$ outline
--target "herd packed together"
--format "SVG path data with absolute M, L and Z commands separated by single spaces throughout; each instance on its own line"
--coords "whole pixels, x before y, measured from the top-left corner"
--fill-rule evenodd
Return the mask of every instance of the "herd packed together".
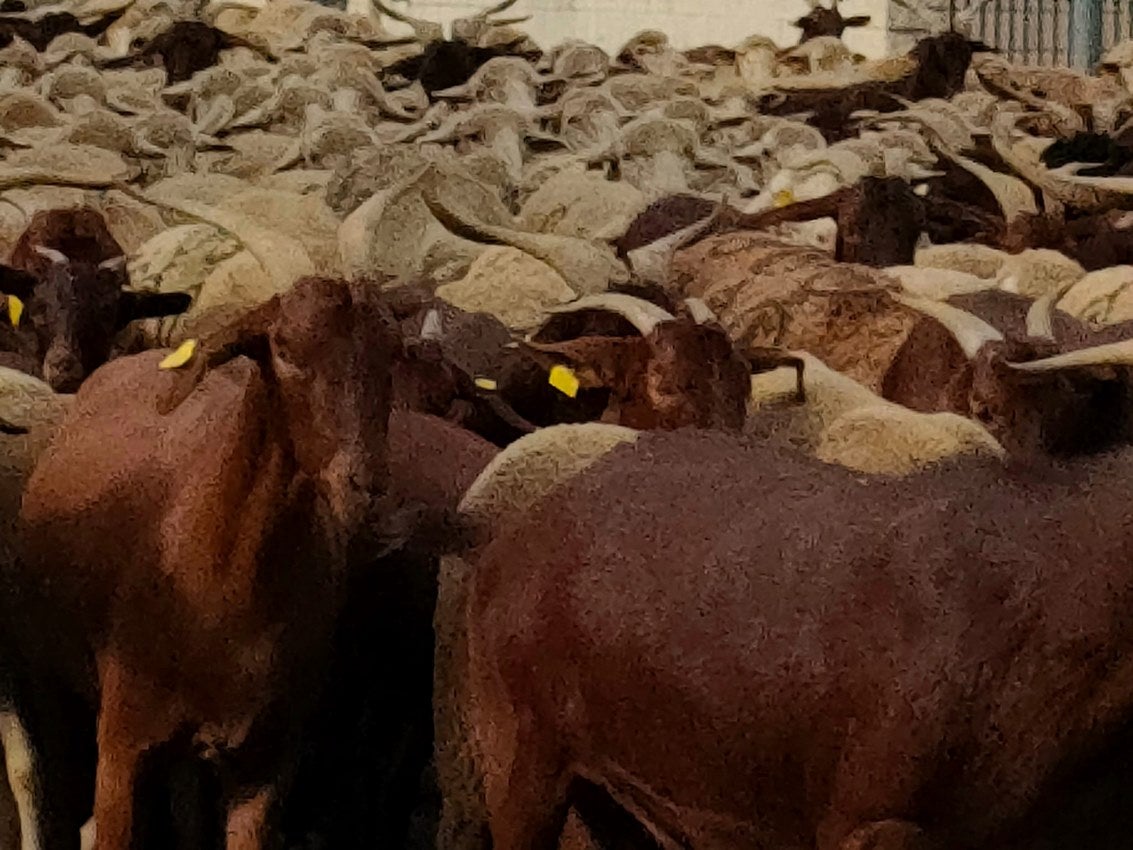
M 1128 847 L 1133 815 L 1133 528 L 1126 492 L 1133 477 L 1133 42 L 1116 46 L 1091 73 L 1017 66 L 955 31 L 923 39 L 906 55 L 867 61 L 840 41 L 844 28 L 866 23 L 813 1 L 791 49 L 761 38 L 676 51 L 661 32 L 643 31 L 614 56 L 577 40 L 542 50 L 506 17 L 511 0 L 443 28 L 377 1 L 341 10 L 305 0 L 5 0 L 0 6 L 0 737 L 0 850 L 288 849 L 539 850 L 1070 850 Z

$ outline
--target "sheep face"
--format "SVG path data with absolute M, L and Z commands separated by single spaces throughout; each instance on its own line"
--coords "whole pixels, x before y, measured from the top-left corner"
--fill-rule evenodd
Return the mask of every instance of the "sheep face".
M 1056 351 L 1052 344 L 1029 342 L 987 343 L 972 361 L 967 398 L 956 407 L 985 426 L 1009 453 L 1019 456 L 1043 454 L 1082 454 L 1100 450 L 1122 440 L 1128 419 L 1131 397 L 1127 367 L 1099 365 L 1045 372 L 1026 372 L 1012 369 L 1007 362 L 1018 363 L 1053 355 Z
M 725 331 L 716 324 L 699 324 L 687 315 L 658 323 L 646 336 L 590 336 L 553 343 L 527 343 L 528 348 L 549 363 L 565 363 L 576 371 L 582 390 L 607 389 L 610 397 L 602 421 L 641 430 L 692 427 L 740 429 L 743 425 L 747 398 L 750 391 L 750 366 L 733 346 Z
M 840 38 L 847 28 L 863 27 L 869 24 L 871 18 L 867 15 L 843 18 L 836 1 L 831 8 L 826 8 L 815 2 L 811 11 L 806 15 L 795 22 L 795 26 L 799 27 L 802 31 L 800 45 L 812 39 L 823 37 L 831 37 Z
M 74 392 L 85 377 L 109 358 L 116 333 L 134 318 L 156 317 L 186 310 L 192 299 L 185 293 L 132 293 L 122 289 L 128 282 L 125 257 L 98 212 L 79 209 L 38 212 L 12 252 L 12 265 L 24 273 L 9 293 L 26 302 L 26 320 L 36 338 L 43 379 L 58 392 Z

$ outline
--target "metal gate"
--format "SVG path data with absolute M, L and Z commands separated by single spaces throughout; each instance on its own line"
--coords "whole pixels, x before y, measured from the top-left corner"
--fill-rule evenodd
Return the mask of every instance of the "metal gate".
M 975 0 L 971 3 L 954 2 L 953 13 L 968 23 L 972 36 L 1000 50 L 1013 61 L 1026 64 L 1071 66 L 1084 69 L 1092 67 L 1104 52 L 1114 45 L 1133 37 L 1133 0 Z

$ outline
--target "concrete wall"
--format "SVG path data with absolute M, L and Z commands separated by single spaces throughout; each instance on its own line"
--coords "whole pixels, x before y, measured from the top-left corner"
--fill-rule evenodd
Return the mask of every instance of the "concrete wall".
M 519 0 L 505 15 L 531 13 L 533 18 L 522 26 L 545 50 L 571 37 L 597 44 L 609 52 L 615 52 L 635 34 L 648 28 L 666 32 L 674 46 L 680 49 L 710 44 L 734 46 L 749 35 L 762 34 L 787 47 L 798 42 L 799 30 L 790 23 L 810 10 L 807 0 Z M 847 31 L 845 40 L 850 48 L 873 59 L 888 54 L 888 25 L 890 4 L 898 0 L 841 0 L 840 9 L 847 16 L 870 14 L 870 26 Z M 391 0 L 393 7 L 416 17 L 448 23 L 455 17 L 467 15 L 490 4 L 490 0 Z M 404 26 L 383 18 L 390 31 L 409 32 Z M 914 0 L 919 3 L 938 0 Z

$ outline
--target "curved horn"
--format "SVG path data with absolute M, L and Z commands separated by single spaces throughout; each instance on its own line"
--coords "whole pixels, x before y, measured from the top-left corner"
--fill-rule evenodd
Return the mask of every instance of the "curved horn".
M 127 259 L 125 255 L 120 255 L 103 261 L 98 264 L 97 269 L 109 271 L 117 273 L 126 268 L 127 263 Z
M 1026 318 L 1026 333 L 1028 337 L 1054 340 L 1053 325 L 1053 314 L 1054 306 L 1059 297 L 1056 292 L 1051 292 L 1034 301 L 1028 311 Z
M 1078 281 L 1070 280 L 1062 283 L 1035 301 L 1028 311 L 1026 322 L 1026 331 L 1028 336 L 1053 340 L 1053 317 L 1056 305 Z
M 473 17 L 476 19 L 485 19 L 491 16 L 505 11 L 515 4 L 518 0 L 501 0 L 503 1 L 477 13 Z
M 689 314 L 697 324 L 703 324 L 713 322 L 718 322 L 718 318 L 702 299 L 694 297 L 689 297 L 684 300 L 684 304 Z
M 594 295 L 584 296 L 568 304 L 553 308 L 548 311 L 553 314 L 576 312 L 584 310 L 604 310 L 618 314 L 631 323 L 643 336 L 647 336 L 658 323 L 674 320 L 674 316 L 652 303 L 636 297 L 620 293 L 601 293 Z
M 436 22 L 415 18 L 392 9 L 379 0 L 371 0 L 375 8 L 381 13 L 392 19 L 409 25 L 413 30 L 416 37 L 421 41 L 443 40 L 444 34 L 443 26 Z
M 35 245 L 32 250 L 36 253 L 46 258 L 51 262 L 55 264 L 61 264 L 65 265 L 69 263 L 68 257 L 60 251 L 40 245 Z
M 983 345 L 989 342 L 1003 341 L 1004 337 L 999 331 L 975 315 L 945 303 L 904 293 L 893 295 L 896 301 L 937 320 L 949 330 L 960 345 L 966 357 L 971 360 Z
M 1133 366 L 1133 340 L 1124 340 L 1118 342 L 1085 348 L 1037 360 L 1017 363 L 1011 362 L 1006 363 L 1009 367 L 1019 370 L 1039 372 L 1079 367 L 1108 365 L 1123 366 Z

